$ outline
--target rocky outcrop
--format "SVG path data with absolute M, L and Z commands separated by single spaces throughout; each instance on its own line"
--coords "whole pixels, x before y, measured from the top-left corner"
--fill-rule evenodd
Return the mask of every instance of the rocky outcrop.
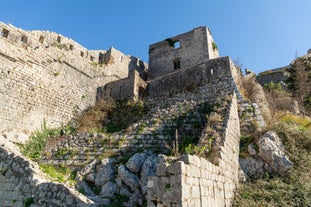
M 120 163 L 120 160 L 112 158 L 105 158 L 99 162 L 95 160 L 80 170 L 77 177 L 78 181 L 78 187 L 91 199 L 98 204 L 104 205 L 109 205 L 111 204 L 125 206 L 141 206 L 146 199 L 148 178 L 150 176 L 155 175 L 157 155 L 154 154 L 148 151 L 143 151 L 145 152 L 137 153 L 130 157 L 128 161 L 124 164 Z M 120 201 L 116 197 L 123 197 Z M 95 188 L 96 192 L 93 192 Z
M 289 159 L 286 153 L 285 149 L 276 133 L 272 131 L 267 131 L 256 143 L 248 145 L 248 152 L 250 156 L 245 158 L 240 158 L 240 165 L 242 169 L 246 176 L 251 177 L 257 178 L 261 176 L 265 175 L 266 172 L 271 173 L 277 173 L 282 175 L 288 171 L 289 169 L 293 167 L 293 163 Z

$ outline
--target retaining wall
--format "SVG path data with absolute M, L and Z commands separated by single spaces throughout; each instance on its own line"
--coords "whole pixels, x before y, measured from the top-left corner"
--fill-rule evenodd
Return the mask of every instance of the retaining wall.
M 0 167 L 0 206 L 3 207 L 12 207 L 10 206 L 21 207 L 26 206 L 26 203 L 36 206 L 48 207 L 49 206 L 79 206 L 83 207 L 90 206 L 94 206 L 94 203 L 78 192 L 62 184 L 47 181 L 41 172 L 37 164 L 23 157 L 13 153 L 2 147 L 0 147 L 0 160 L 1 158 Z
M 236 98 L 234 97 L 229 108 L 230 108 L 226 121 L 226 125 L 224 135 L 222 138 L 222 145 L 219 152 L 220 156 L 218 165 L 213 164 L 204 158 L 200 158 L 196 156 L 187 155 L 183 156 L 180 160 L 168 166 L 158 166 L 156 172 L 156 176 L 149 177 L 148 182 L 148 207 L 163 206 L 173 207 L 194 206 L 230 206 L 238 183 L 238 165 L 239 144 L 240 136 L 238 111 Z

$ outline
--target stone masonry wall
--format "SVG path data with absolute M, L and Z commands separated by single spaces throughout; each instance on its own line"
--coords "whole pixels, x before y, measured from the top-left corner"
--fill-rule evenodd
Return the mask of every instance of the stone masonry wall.
M 217 88 L 226 91 L 225 88 L 235 88 L 236 93 L 239 95 L 237 86 L 240 81 L 236 69 L 233 65 L 229 57 L 223 57 L 207 61 L 203 63 L 190 68 L 178 70 L 177 71 L 155 79 L 149 82 L 148 91 L 150 97 L 156 97 L 169 96 L 181 90 L 193 90 L 199 86 L 205 86 L 207 85 L 211 87 L 211 90 Z M 225 82 L 224 88 L 213 86 L 218 84 L 218 82 Z M 216 93 L 212 95 L 218 95 Z
M 177 206 L 183 207 L 190 206 L 231 206 L 231 202 L 234 196 L 235 190 L 238 184 L 238 170 L 239 138 L 240 140 L 239 123 L 238 110 L 236 97 L 233 97 L 228 116 L 227 116 L 226 120 L 224 137 L 222 137 L 222 146 L 220 149 L 220 158 L 218 166 L 213 164 L 204 158 L 200 158 L 196 156 L 186 155 L 176 162 L 171 164 L 163 164 L 157 165 L 156 176 L 149 177 L 148 182 L 148 207 L 161 206 L 166 206 L 170 207 Z
M 56 33 L 45 31 L 25 31 L 10 25 L 0 23 L 0 119 L 1 123 L 0 128 L 0 133 L 5 135 L 9 139 L 14 142 L 19 142 L 24 140 L 17 140 L 13 137 L 8 135 L 13 130 L 15 134 L 22 133 L 28 134 L 32 131 L 40 128 L 45 120 L 48 127 L 57 127 L 67 123 L 78 114 L 89 107 L 95 104 L 97 87 L 112 81 L 128 77 L 128 71 L 147 67 L 139 59 L 125 55 L 112 47 L 107 51 L 90 51 L 72 40 Z M 102 56 L 108 57 L 114 61 L 99 62 Z
M 285 66 L 285 67 L 275 69 L 263 72 L 257 75 L 259 76 L 256 77 L 256 81 L 260 84 L 262 85 L 270 83 L 271 81 L 275 83 L 286 82 L 289 76 L 289 73 L 286 71 L 289 66 Z
M 129 77 L 119 80 L 108 83 L 105 86 L 97 88 L 97 100 L 113 98 L 115 100 L 130 99 L 134 100 L 138 100 L 139 96 L 146 96 L 145 91 L 147 84 L 139 75 L 138 71 L 134 70 L 130 71 Z
M 88 199 L 83 195 L 72 189 L 62 184 L 49 182 L 41 172 L 37 164 L 18 155 L 0 146 L 0 187 L 0 207 L 9 207 L 13 206 L 17 207 L 21 207 L 28 205 L 45 207 L 52 206 L 68 206 L 66 207 L 76 206 L 85 207 L 90 206 L 94 206 L 93 202 Z

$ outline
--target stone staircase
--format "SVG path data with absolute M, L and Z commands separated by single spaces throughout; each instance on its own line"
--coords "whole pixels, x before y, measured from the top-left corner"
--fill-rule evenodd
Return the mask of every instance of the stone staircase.
M 87 164 L 95 159 L 101 159 L 104 157 L 115 156 L 117 157 L 131 154 L 146 149 L 157 152 L 166 153 L 172 153 L 176 135 L 177 128 L 179 146 L 182 146 L 184 142 L 198 142 L 203 130 L 206 126 L 208 116 L 215 102 L 204 100 L 201 95 L 205 91 L 200 91 L 195 95 L 186 92 L 180 93 L 173 97 L 166 99 L 150 99 L 145 102 L 150 106 L 150 110 L 142 119 L 123 130 L 112 134 L 104 133 L 97 133 L 93 134 L 87 133 L 81 133 L 75 136 L 68 136 L 52 140 L 47 145 L 44 155 L 41 160 L 41 163 L 57 165 L 64 164 L 68 166 L 79 168 Z

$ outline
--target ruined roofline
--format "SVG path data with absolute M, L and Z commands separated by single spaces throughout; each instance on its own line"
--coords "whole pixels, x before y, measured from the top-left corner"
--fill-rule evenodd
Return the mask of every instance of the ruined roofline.
M 53 46 L 63 50 L 67 52 L 71 52 L 77 56 L 91 62 L 99 62 L 99 56 L 103 55 L 112 50 L 117 51 L 117 53 L 123 56 L 130 58 L 132 57 L 140 60 L 140 58 L 132 55 L 128 55 L 116 49 L 111 46 L 108 50 L 98 49 L 94 50 L 90 50 L 80 44 L 74 40 L 61 34 L 55 32 L 44 30 L 24 30 L 20 28 L 14 26 L 10 24 L 6 24 L 0 21 L 0 39 L 8 41 L 15 45 L 24 47 L 25 49 L 29 48 L 33 49 L 37 49 L 41 47 L 46 48 Z
M 211 35 L 211 32 L 209 28 L 205 26 L 200 26 L 198 27 L 193 29 L 187 32 L 185 32 L 181 34 L 179 34 L 175 36 L 164 39 L 161 41 L 159 41 L 155 43 L 153 43 L 149 45 L 149 49 L 153 48 L 151 47 L 156 47 L 163 44 L 166 44 L 166 42 L 172 40 L 170 41 L 174 41 L 178 39 L 179 39 L 179 37 L 186 35 L 186 34 L 194 32 L 194 31 L 199 29 L 203 29 L 207 30 Z

